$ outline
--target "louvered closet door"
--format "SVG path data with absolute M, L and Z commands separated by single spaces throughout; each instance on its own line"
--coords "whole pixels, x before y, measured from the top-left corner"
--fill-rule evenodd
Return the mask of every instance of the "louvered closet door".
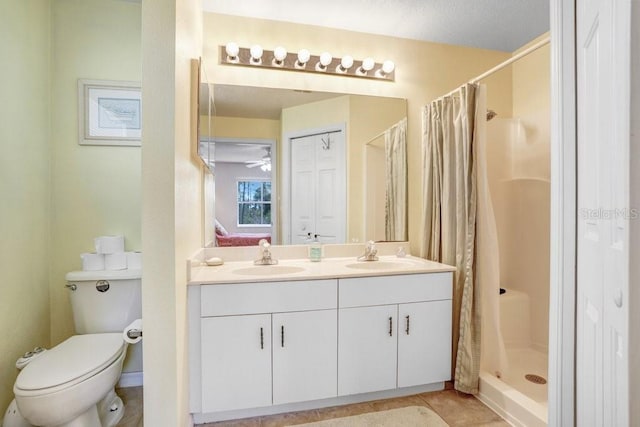
M 628 168 L 629 154 L 628 94 L 629 84 L 629 30 L 630 2 L 606 0 L 577 1 L 578 156 L 577 317 L 577 358 L 576 362 L 577 426 L 629 426 L 628 373 L 628 238 L 629 178 Z

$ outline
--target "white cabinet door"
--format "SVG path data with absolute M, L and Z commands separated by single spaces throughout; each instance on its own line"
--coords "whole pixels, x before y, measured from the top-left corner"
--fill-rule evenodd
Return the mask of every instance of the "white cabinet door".
M 451 375 L 451 300 L 399 304 L 398 335 L 398 387 L 406 387 L 449 380 Z
M 339 310 L 338 356 L 338 395 L 344 395 L 356 394 L 396 388 L 397 348 L 397 305 L 387 305 L 383 306 L 350 308 Z
M 201 318 L 202 409 L 204 413 L 272 405 L 271 372 L 271 314 Z
M 337 310 L 314 311 L 273 314 L 273 403 L 277 404 L 322 399 L 336 396 L 337 390 Z

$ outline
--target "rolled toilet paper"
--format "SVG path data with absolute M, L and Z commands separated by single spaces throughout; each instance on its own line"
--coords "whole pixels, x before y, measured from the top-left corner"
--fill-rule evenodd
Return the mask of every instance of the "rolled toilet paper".
M 82 271 L 96 271 L 105 269 L 105 258 L 103 254 L 91 253 L 83 253 L 80 255 L 82 263 Z
M 142 319 L 136 319 L 129 325 L 124 329 L 123 334 L 123 340 L 130 344 L 135 344 L 142 340 L 142 334 L 143 326 Z
M 105 263 L 105 270 L 122 270 L 127 269 L 127 256 L 125 252 L 116 253 L 108 254 L 104 255 Z
M 132 269 L 141 270 L 142 268 L 142 253 L 140 252 L 126 252 L 127 260 L 127 267 L 128 269 Z
M 119 235 L 117 236 L 101 236 L 94 239 L 96 253 L 101 254 L 110 254 L 124 252 L 124 236 Z

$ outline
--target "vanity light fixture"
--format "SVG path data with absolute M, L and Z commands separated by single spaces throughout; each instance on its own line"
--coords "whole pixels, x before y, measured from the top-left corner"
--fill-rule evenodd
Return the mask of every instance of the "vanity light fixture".
M 320 56 L 318 62 L 317 62 L 315 67 L 316 71 L 323 72 L 327 71 L 328 64 L 329 66 L 333 60 L 333 58 L 331 54 L 327 52 L 323 52 Z
M 250 64 L 253 65 L 261 65 L 262 63 L 263 48 L 259 45 L 253 45 L 250 49 Z
M 355 77 L 373 79 L 381 81 L 395 81 L 395 64 L 388 60 L 378 64 L 373 58 L 367 57 L 362 60 L 358 60 L 349 55 L 335 58 L 328 51 L 318 55 L 313 55 L 306 49 L 299 49 L 296 54 L 290 54 L 284 47 L 279 46 L 272 50 L 265 50 L 258 44 L 253 45 L 249 48 L 240 47 L 236 42 L 230 42 L 219 48 L 220 54 L 220 64 L 228 65 L 250 66 L 256 68 L 276 69 L 292 71 L 319 73 L 349 77 Z
M 302 49 L 298 51 L 297 59 L 294 66 L 295 68 L 300 70 L 305 68 L 311 57 L 310 52 L 306 49 Z

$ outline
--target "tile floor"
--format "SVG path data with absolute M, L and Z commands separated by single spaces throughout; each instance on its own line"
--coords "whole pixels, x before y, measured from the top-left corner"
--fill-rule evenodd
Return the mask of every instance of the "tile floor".
M 313 410 L 214 423 L 201 425 L 201 427 L 276 427 L 360 414 L 409 406 L 424 406 L 433 410 L 452 427 L 465 427 L 469 426 L 488 427 L 506 427 L 510 425 L 474 397 L 457 392 L 448 384 L 447 389 L 441 391 L 425 393 L 410 396 Z M 142 386 L 116 390 L 126 404 L 125 415 L 117 427 L 139 427 L 143 426 L 142 417 Z

